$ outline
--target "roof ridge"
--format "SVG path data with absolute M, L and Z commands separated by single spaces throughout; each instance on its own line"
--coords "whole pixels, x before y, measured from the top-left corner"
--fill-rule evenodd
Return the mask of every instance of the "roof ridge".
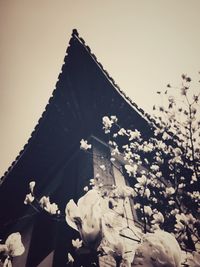
M 146 112 L 141 108 L 139 108 L 137 104 L 129 97 L 126 94 L 119 86 L 115 81 L 110 75 L 108 72 L 98 60 L 95 54 L 93 53 L 92 52 L 90 47 L 88 46 L 83 38 L 79 36 L 77 29 L 73 29 L 72 33 L 72 37 L 75 37 L 85 48 L 90 55 L 100 68 L 104 74 L 115 88 L 130 105 L 136 109 L 148 122 L 149 123 L 158 126 L 155 120 L 150 114 Z

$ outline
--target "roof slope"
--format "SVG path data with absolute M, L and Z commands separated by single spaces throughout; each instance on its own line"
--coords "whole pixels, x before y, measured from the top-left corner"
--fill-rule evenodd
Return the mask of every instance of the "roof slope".
M 77 31 L 74 29 L 70 42 L 58 80 L 56 87 L 47 105 L 45 110 L 27 143 L 11 166 L 2 178 L 3 182 L 0 188 L 0 221 L 6 221 L 17 217 L 19 213 L 23 208 L 23 201 L 28 187 L 28 183 L 34 178 L 38 185 L 39 191 L 53 178 L 64 162 L 68 161 L 73 152 L 78 149 L 80 139 L 85 138 L 91 134 L 99 133 L 101 130 L 101 120 L 104 115 L 117 115 L 120 121 L 124 123 L 122 127 L 137 128 L 142 132 L 148 134 L 151 130 L 151 121 L 148 115 L 129 99 L 125 95 L 119 88 L 97 60 L 83 40 L 78 35 Z M 4 204 L 6 201 L 6 208 Z

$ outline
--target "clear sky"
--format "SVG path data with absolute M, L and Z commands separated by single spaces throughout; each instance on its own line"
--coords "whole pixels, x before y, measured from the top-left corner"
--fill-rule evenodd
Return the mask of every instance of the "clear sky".
M 150 113 L 154 103 L 159 101 L 158 97 L 155 92 L 164 88 L 167 83 L 179 84 L 181 73 L 188 73 L 193 79 L 197 79 L 197 74 L 200 69 L 200 0 L 111 0 L 72 0 L 0 0 L 0 123 L 1 127 L 0 136 L 0 176 L 3 174 L 27 141 L 33 129 L 42 113 L 55 86 L 61 67 L 70 36 L 73 28 L 77 28 L 81 37 L 85 40 L 104 67 L 115 80 L 122 90 L 135 102 L 146 111 Z

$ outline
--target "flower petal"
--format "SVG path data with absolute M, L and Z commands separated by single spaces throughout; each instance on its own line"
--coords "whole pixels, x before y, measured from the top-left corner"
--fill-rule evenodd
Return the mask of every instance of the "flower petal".
M 77 226 L 75 222 L 75 218 L 81 217 L 80 216 L 77 205 L 75 203 L 72 199 L 67 203 L 65 211 L 66 215 L 66 221 L 69 226 L 78 231 L 78 230 Z
M 5 243 L 7 245 L 9 253 L 9 255 L 14 256 L 18 256 L 23 254 L 25 250 L 25 249 L 21 241 L 21 236 L 19 232 L 15 232 L 17 233 L 14 233 L 8 236 L 8 237 Z

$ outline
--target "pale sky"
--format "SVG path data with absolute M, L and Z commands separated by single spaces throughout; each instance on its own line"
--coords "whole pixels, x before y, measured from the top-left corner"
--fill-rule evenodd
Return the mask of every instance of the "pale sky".
M 200 0 L 100 0 L 72 0 L 0 0 L 0 117 L 0 149 L 1 153 L 0 164 L 0 176 L 4 173 L 23 147 L 41 115 L 55 86 L 63 61 L 73 27 L 77 28 L 80 36 L 84 39 L 98 59 L 120 87 L 131 99 L 146 111 L 150 113 L 154 103 L 160 101 L 155 92 L 164 89 L 167 83 L 179 84 L 181 73 L 188 73 L 194 80 L 198 79 L 197 74 L 200 69 Z

